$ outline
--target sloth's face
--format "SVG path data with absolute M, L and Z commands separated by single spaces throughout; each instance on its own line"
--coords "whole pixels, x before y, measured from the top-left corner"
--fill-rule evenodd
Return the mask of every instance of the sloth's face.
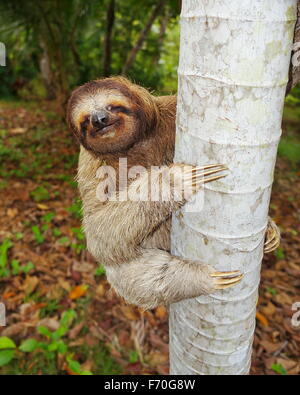
M 97 154 L 101 154 L 123 152 L 127 150 L 143 137 L 145 126 L 145 119 L 141 110 L 141 106 L 135 99 L 135 95 L 129 90 L 119 84 L 106 86 L 102 83 L 107 80 L 96 81 L 90 82 L 75 90 L 69 102 L 68 109 L 68 116 L 70 125 L 81 144 L 87 149 L 92 151 Z
M 92 95 L 85 95 L 82 99 L 73 109 L 72 114 L 74 124 L 79 134 L 80 141 L 86 148 L 98 153 L 104 153 L 113 152 L 120 149 L 120 145 L 126 150 L 135 140 L 135 130 L 138 124 L 138 120 L 132 105 L 127 98 L 117 92 L 109 91 L 101 91 Z

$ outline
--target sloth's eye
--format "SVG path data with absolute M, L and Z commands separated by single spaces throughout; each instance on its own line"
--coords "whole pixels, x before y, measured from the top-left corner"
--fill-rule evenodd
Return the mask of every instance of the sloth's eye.
M 130 111 L 125 107 L 123 106 L 115 106 L 109 105 L 107 108 L 108 111 L 120 112 L 127 113 Z

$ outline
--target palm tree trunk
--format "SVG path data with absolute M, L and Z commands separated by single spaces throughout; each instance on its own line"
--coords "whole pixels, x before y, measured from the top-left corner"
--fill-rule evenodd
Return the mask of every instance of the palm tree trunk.
M 257 299 L 264 240 L 278 142 L 281 134 L 281 124 L 296 15 L 297 0 L 273 0 L 271 7 L 269 1 L 253 0 L 207 0 L 203 1 L 183 0 L 181 19 L 181 41 L 179 71 L 179 85 L 175 161 L 199 164 L 214 163 L 225 163 L 229 168 L 228 177 L 204 186 L 204 201 L 198 212 L 189 212 L 190 204 L 181 212 L 173 217 L 172 232 L 172 253 L 208 263 L 218 270 L 241 270 L 244 274 L 243 282 L 232 288 L 219 291 L 212 295 L 186 300 L 170 306 L 170 374 L 247 374 L 250 370 L 252 342 L 255 325 L 255 311 Z

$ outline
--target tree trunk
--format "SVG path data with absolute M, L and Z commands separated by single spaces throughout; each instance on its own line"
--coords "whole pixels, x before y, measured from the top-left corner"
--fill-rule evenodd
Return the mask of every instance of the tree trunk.
M 45 87 L 47 98 L 48 100 L 52 100 L 56 98 L 52 72 L 51 67 L 49 55 L 47 47 L 44 42 L 40 39 L 40 44 L 43 51 L 39 61 L 41 76 Z
M 179 85 L 175 161 L 198 164 L 223 163 L 229 167 L 228 176 L 203 187 L 204 196 L 203 209 L 198 212 L 188 212 L 190 204 L 179 214 L 173 216 L 172 233 L 172 253 L 208 263 L 218 270 L 242 270 L 244 277 L 239 285 L 210 295 L 187 300 L 171 305 L 170 310 L 170 374 L 248 374 L 250 366 L 252 342 L 255 325 L 255 310 L 257 299 L 265 231 L 278 142 L 281 134 L 282 113 L 289 66 L 296 13 L 297 0 L 275 0 L 271 2 L 258 0 L 207 0 L 203 1 L 183 0 L 181 19 L 181 41 L 179 71 Z
M 160 24 L 159 35 L 157 41 L 157 48 L 156 50 L 157 52 L 153 59 L 153 63 L 152 65 L 153 69 L 155 69 L 159 66 L 159 62 L 161 57 L 161 50 L 162 50 L 168 24 L 170 17 L 169 13 L 167 8 L 166 7 L 161 17 Z
M 289 76 L 289 81 L 287 85 L 286 94 L 288 94 L 291 89 L 300 81 L 300 1 L 298 0 L 297 9 L 297 20 L 295 28 L 294 41 L 292 56 L 290 65 Z
M 135 59 L 138 52 L 141 48 L 154 22 L 156 18 L 160 13 L 166 2 L 166 0 L 160 0 L 156 6 L 154 7 L 144 28 L 140 33 L 136 43 L 132 49 L 129 53 L 122 70 L 122 74 L 125 75 L 128 71 L 134 62 Z
M 111 54 L 112 46 L 111 42 L 112 32 L 113 27 L 115 18 L 115 0 L 110 0 L 107 11 L 107 18 L 106 33 L 104 41 L 104 48 L 103 69 L 103 73 L 104 77 L 106 77 L 110 76 L 111 72 Z

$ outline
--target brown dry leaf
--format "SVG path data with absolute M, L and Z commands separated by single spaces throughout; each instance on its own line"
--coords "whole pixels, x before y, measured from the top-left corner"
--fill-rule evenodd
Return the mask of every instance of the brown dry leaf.
M 167 316 L 167 311 L 165 307 L 163 306 L 158 306 L 155 311 L 155 316 L 160 319 L 162 320 L 166 318 Z
M 38 205 L 37 203 L 37 207 L 41 210 L 48 210 L 49 208 L 50 207 L 44 204 L 39 203 Z
M 36 288 L 38 284 L 39 281 L 38 277 L 34 276 L 27 276 L 23 284 L 22 288 L 24 291 L 26 295 L 28 295 L 32 293 Z
M 74 300 L 79 298 L 85 295 L 87 291 L 88 287 L 89 286 L 82 284 L 84 285 L 79 285 L 73 288 L 69 294 L 69 298 L 72 300 Z
M 73 270 L 77 272 L 86 273 L 84 272 L 89 273 L 93 272 L 94 267 L 95 266 L 87 262 L 81 262 L 75 261 L 72 267 Z
M 18 322 L 20 323 L 13 324 L 5 328 L 4 329 L 1 333 L 2 336 L 6 336 L 10 337 L 11 336 L 15 336 L 19 334 L 24 331 L 27 327 L 26 323 L 22 322 Z
M 276 311 L 276 308 L 272 302 L 268 302 L 267 306 L 260 307 L 262 308 L 261 309 L 262 313 L 263 313 L 267 316 L 269 317 L 274 315 Z
M 297 361 L 291 359 L 277 358 L 276 362 L 279 364 L 281 364 L 288 372 L 291 369 L 295 368 L 297 365 Z
M 18 128 L 13 128 L 9 130 L 10 134 L 17 135 L 26 133 L 28 129 L 26 128 L 20 127 L 16 127 Z
M 160 352 L 155 351 L 151 351 L 147 358 L 148 362 L 149 362 L 150 366 L 153 366 L 165 364 L 168 362 L 168 357 L 167 355 Z
M 18 209 L 16 208 L 8 208 L 6 214 L 7 212 L 7 216 L 10 218 L 13 218 L 17 216 L 18 212 Z
M 287 294 L 283 292 L 280 293 L 275 296 L 276 303 L 277 302 L 283 305 L 285 304 L 292 305 L 293 303 L 293 299 Z
M 71 287 L 70 283 L 62 278 L 58 278 L 58 282 L 61 287 L 68 292 L 70 292 L 71 288 Z
M 106 291 L 105 285 L 102 283 L 101 283 L 97 286 L 96 291 L 96 295 L 101 296 L 99 297 L 103 297 L 105 295 Z
M 71 339 L 75 339 L 79 334 L 81 330 L 85 324 L 85 322 L 83 321 L 74 326 L 74 328 L 73 328 L 69 331 L 68 336 Z
M 124 316 L 129 320 L 135 321 L 140 319 L 140 315 L 139 315 L 134 307 L 127 305 L 121 305 L 120 308 Z
M 263 341 L 260 341 L 260 344 L 267 352 L 272 353 L 276 351 L 282 347 L 284 343 L 285 342 L 277 343 L 273 343 L 269 341 L 265 340 L 261 340 Z
M 60 325 L 58 319 L 54 317 L 47 317 L 41 320 L 37 323 L 37 326 L 44 326 L 50 330 L 54 331 L 58 329 Z
M 269 326 L 269 323 L 267 319 L 264 315 L 257 311 L 256 314 L 256 318 L 260 321 L 263 326 Z

